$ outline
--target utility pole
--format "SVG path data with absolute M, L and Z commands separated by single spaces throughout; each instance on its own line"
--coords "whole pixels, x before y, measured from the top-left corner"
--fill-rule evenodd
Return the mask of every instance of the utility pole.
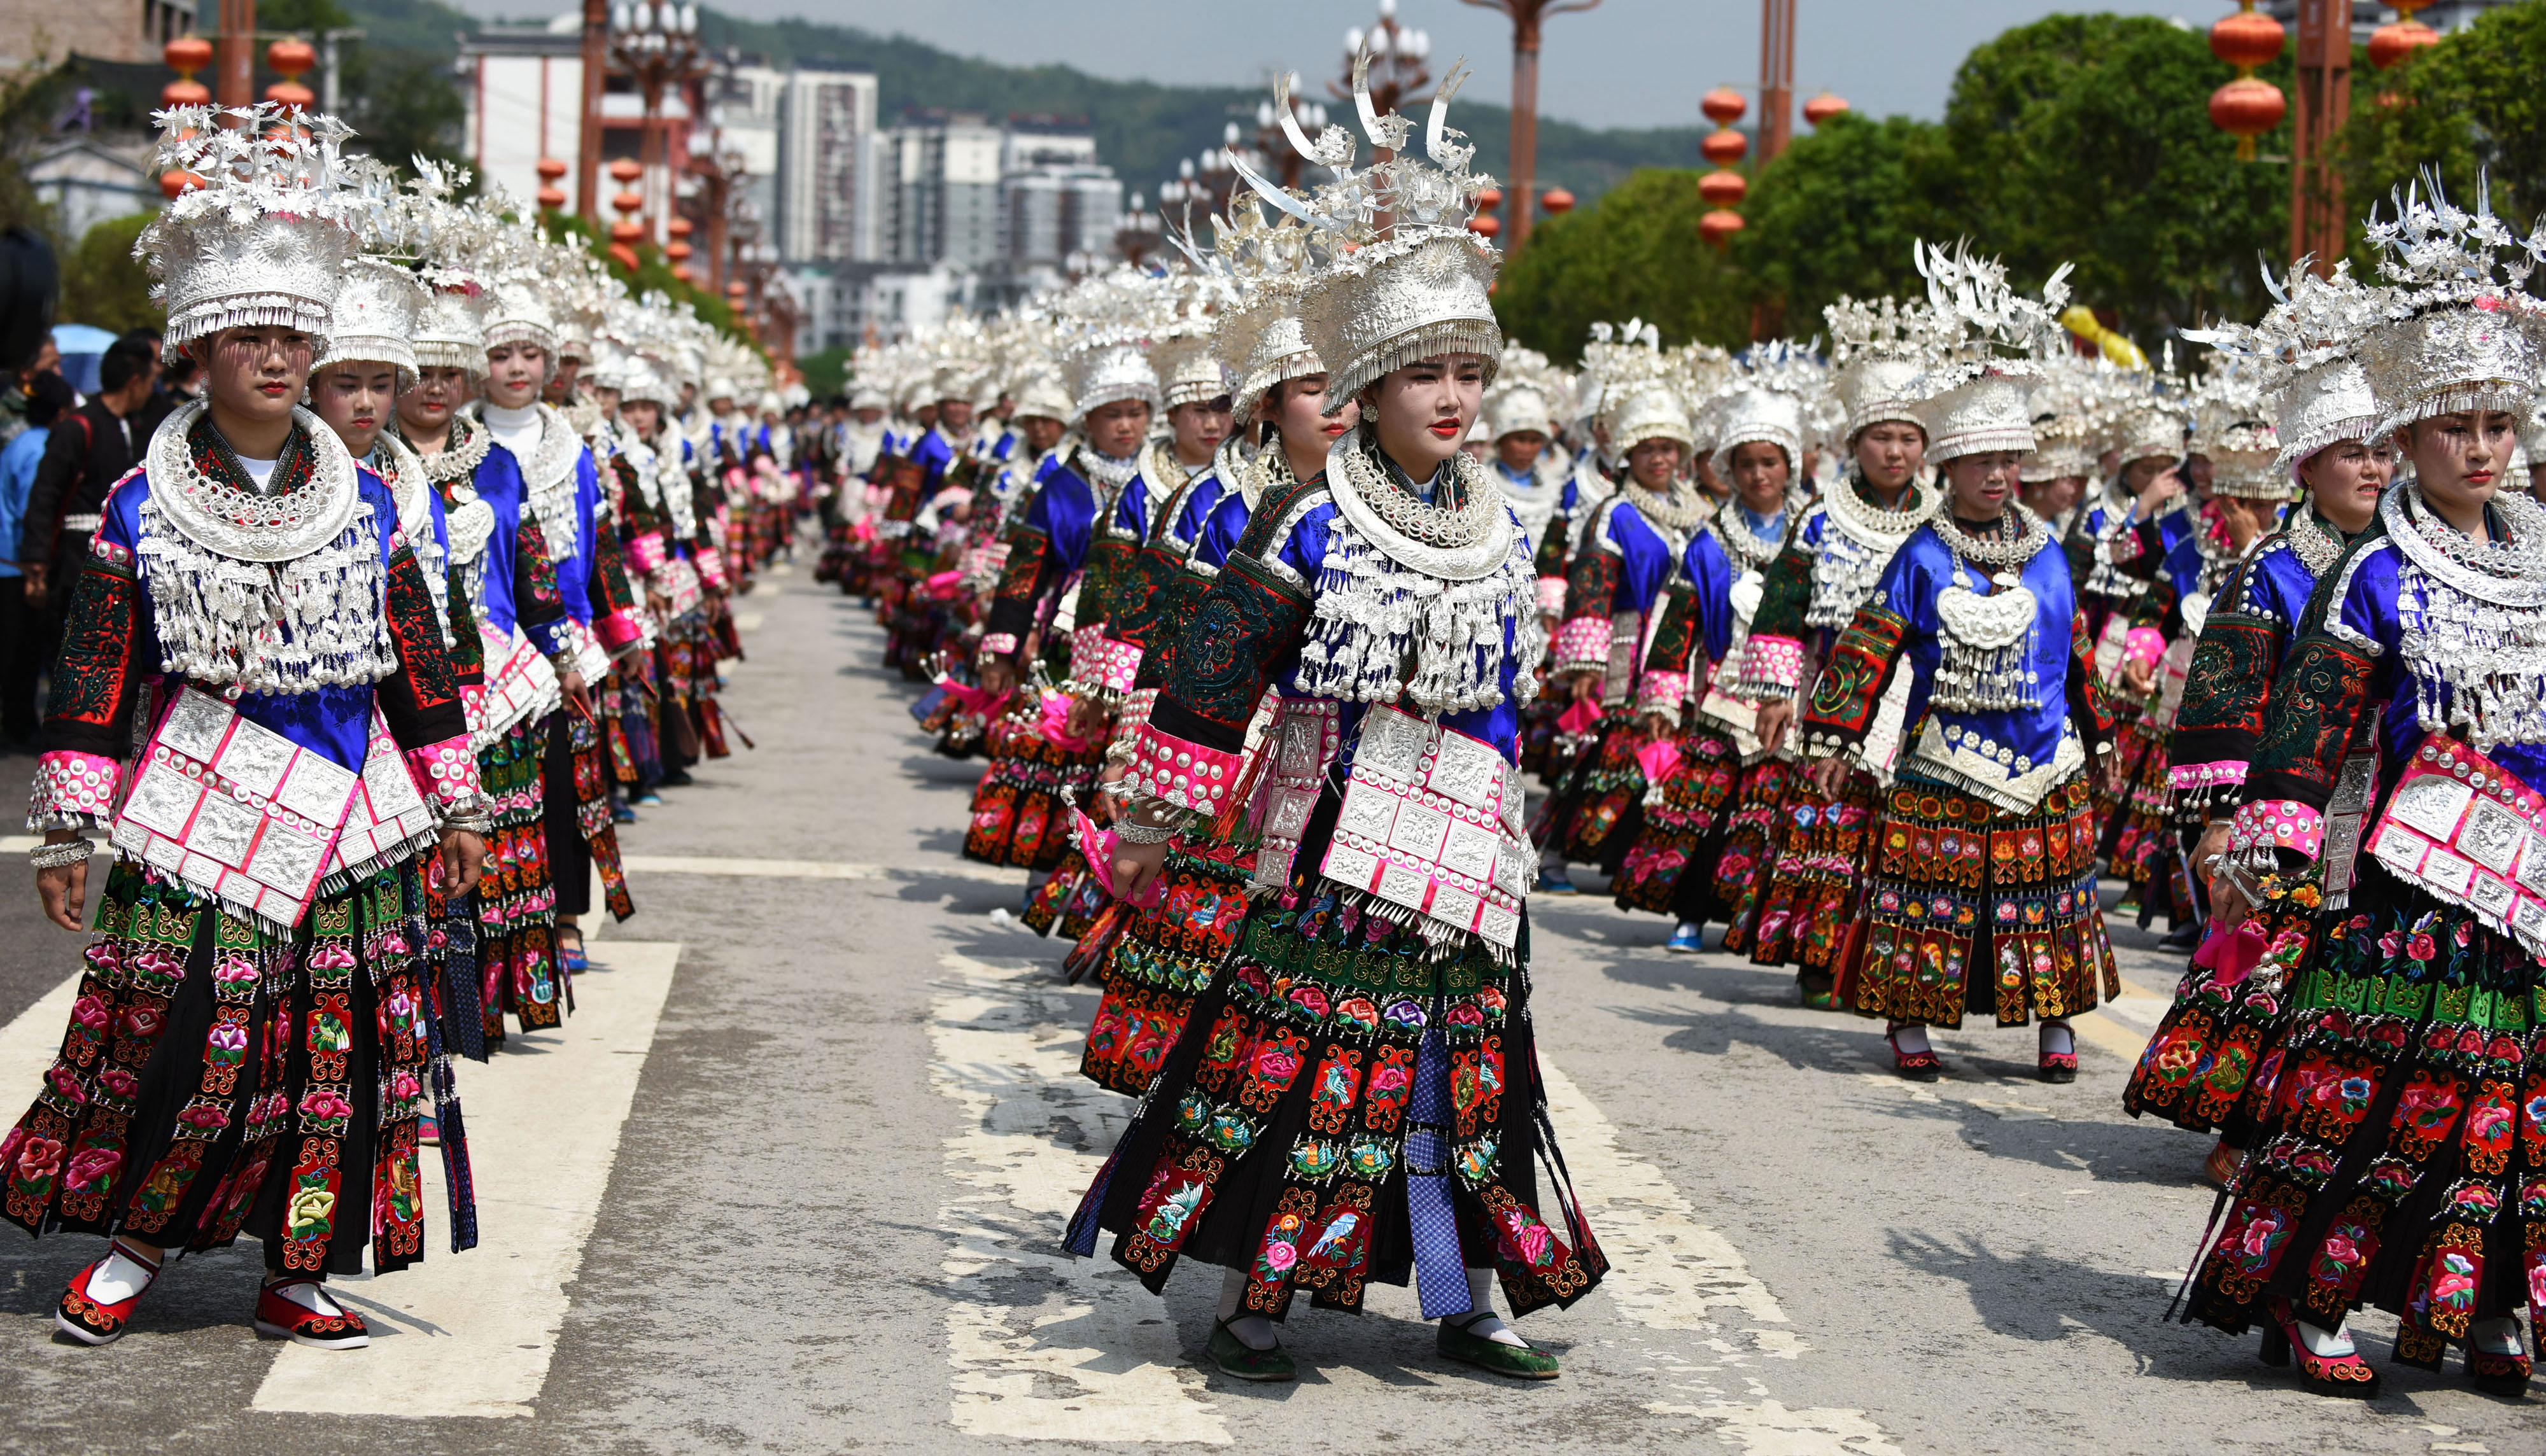
M 1529 237 L 1536 208 L 1535 177 L 1538 108 L 1538 74 L 1543 21 L 1550 16 L 1592 9 L 1600 0 L 1464 0 L 1467 4 L 1500 10 L 1511 19 L 1513 30 L 1513 92 L 1507 187 L 1509 235 L 1505 243 L 1506 257 L 1516 256 Z
M 583 0 L 580 76 L 582 101 L 578 144 L 576 210 L 598 231 L 600 212 L 600 178 L 602 139 L 601 100 L 609 59 L 610 0 Z
M 2327 277 L 2345 249 L 2346 225 L 2340 176 L 2333 161 L 2334 140 L 2348 120 L 2350 51 L 2350 0 L 2299 0 L 2293 151 L 2290 258 L 2314 257 L 2313 271 Z
M 328 115 L 341 115 L 340 56 L 340 42 L 365 39 L 366 31 L 360 28 L 326 30 L 319 33 L 323 68 L 320 111 Z
M 219 0 L 218 20 L 219 30 L 215 98 L 221 107 L 245 107 L 254 104 L 255 0 Z
M 1792 138 L 1796 0 L 1763 0 L 1762 59 L 1760 89 L 1761 115 L 1759 125 L 1760 162 L 1763 166 L 1780 154 Z

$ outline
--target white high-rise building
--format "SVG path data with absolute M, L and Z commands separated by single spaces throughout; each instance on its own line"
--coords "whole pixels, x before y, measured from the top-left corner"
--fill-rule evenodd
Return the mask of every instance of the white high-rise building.
M 876 140 L 878 82 L 873 73 L 801 70 L 787 72 L 776 136 L 777 198 L 774 220 L 775 242 L 784 261 L 797 264 L 862 262 L 878 258 Z
M 879 251 L 882 259 L 898 265 L 923 266 L 942 262 L 977 268 L 1001 256 L 1000 186 L 1005 131 L 977 114 L 959 114 L 893 128 L 885 133 L 886 166 L 880 179 Z

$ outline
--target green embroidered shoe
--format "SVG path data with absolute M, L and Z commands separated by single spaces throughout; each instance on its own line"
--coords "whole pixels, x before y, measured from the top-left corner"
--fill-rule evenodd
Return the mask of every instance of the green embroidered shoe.
M 1215 1320 L 1208 1346 L 1208 1354 L 1219 1370 L 1234 1378 L 1258 1382 L 1290 1381 L 1296 1378 L 1296 1365 L 1288 1351 L 1278 1344 L 1266 1350 L 1255 1350 L 1234 1335 L 1224 1322 Z
M 1556 1357 L 1533 1347 L 1511 1345 L 1474 1334 L 1446 1319 L 1439 1323 L 1436 1348 L 1441 1355 L 1492 1373 L 1516 1379 L 1540 1381 L 1557 1379 L 1561 1373 Z

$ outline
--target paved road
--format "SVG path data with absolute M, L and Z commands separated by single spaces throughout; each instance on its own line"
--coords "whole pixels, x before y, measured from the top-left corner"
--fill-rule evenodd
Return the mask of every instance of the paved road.
M 1305 1378 L 1267 1389 L 1199 1372 L 1217 1271 L 1186 1269 L 1158 1301 L 1110 1267 L 1056 1257 L 1057 1231 L 1129 1107 L 1069 1075 L 1095 995 L 1058 983 L 1059 948 L 994 921 L 1022 883 L 956 858 L 971 766 L 928 754 L 861 612 L 790 572 L 745 602 L 751 659 L 732 668 L 731 703 L 759 749 L 718 764 L 626 835 L 641 915 L 604 937 L 568 1027 L 463 1074 L 487 1237 L 480 1247 L 379 1282 L 340 1283 L 380 1331 L 370 1352 L 324 1355 L 253 1337 L 254 1252 L 229 1250 L 176 1264 L 119 1346 L 87 1351 L 47 1339 L 53 1300 L 95 1241 L 0 1239 L 0 1449 L 20 1451 L 1053 1451 L 1246 1445 L 1287 1453 L 1385 1449 L 1824 1452 L 2535 1452 L 2538 1413 L 2478 1397 L 2453 1379 L 2390 1370 L 2388 1396 L 2366 1408 L 2304 1396 L 2238 1342 L 2160 1321 L 2212 1201 L 2193 1177 L 2203 1141 L 2117 1114 L 2126 1057 L 2164 1002 L 2138 995 L 2097 1020 L 2073 1087 L 2032 1080 L 2030 1032 L 1940 1037 L 1953 1074 L 1932 1088 L 1895 1080 L 1874 1023 L 1795 1007 L 1788 979 L 1722 956 L 1665 957 L 1662 925 L 1586 899 L 1537 902 L 1539 1027 L 1567 1156 L 1617 1270 L 1597 1295 L 1524 1327 L 1566 1359 L 1560 1383 L 1516 1388 L 1439 1361 L 1407 1292 L 1383 1288 L 1360 1319 L 1303 1310 L 1286 1331 Z M 13 900 L 0 911 L 0 1089 L 13 1115 L 58 1033 L 76 942 Z M 2170 984 L 2165 958 L 2134 948 L 2128 971 L 2150 992 Z M 2362 1321 L 2372 1358 L 2384 1356 L 2393 1322 Z

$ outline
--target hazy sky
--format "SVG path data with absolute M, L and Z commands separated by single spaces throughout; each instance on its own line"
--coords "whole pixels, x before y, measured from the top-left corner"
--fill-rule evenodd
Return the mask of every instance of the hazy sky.
M 1193 83 L 1257 84 L 1278 69 L 1296 69 L 1315 81 L 1339 69 L 1344 31 L 1373 23 L 1380 0 L 717 0 L 720 9 L 754 18 L 798 16 L 923 40 L 947 49 L 1008 63 L 1061 62 L 1108 77 Z M 1603 0 L 1595 9 L 1547 22 L 1540 100 L 1546 114 L 1598 127 L 1698 124 L 1697 97 L 1715 84 L 1757 85 L 1761 5 L 1755 0 Z M 2184 18 L 2204 28 L 2233 7 L 2221 0 L 1954 0 L 1916 5 L 1894 0 L 1799 0 L 1795 81 L 1800 102 L 1826 88 L 1868 114 L 1939 115 L 1955 64 L 1973 45 L 2013 25 L 2061 11 L 2104 10 Z M 1463 52 L 1476 72 L 1467 95 L 1508 101 L 1510 29 L 1500 12 L 1453 0 L 1399 0 L 1400 24 L 1430 32 L 1436 76 Z M 473 13 L 524 19 L 569 8 L 552 0 L 459 0 Z

